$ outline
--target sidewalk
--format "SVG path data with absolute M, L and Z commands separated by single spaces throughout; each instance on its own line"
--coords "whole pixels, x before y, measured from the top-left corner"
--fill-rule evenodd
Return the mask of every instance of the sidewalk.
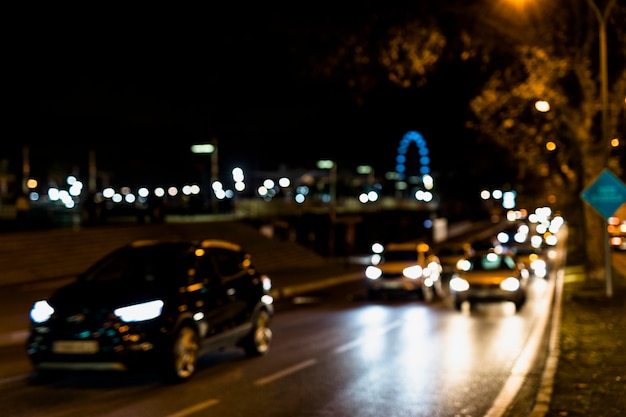
M 564 278 L 558 334 L 554 354 L 556 358 L 556 371 L 546 392 L 540 393 L 532 417 L 616 417 L 626 415 L 626 269 L 621 266 L 625 263 L 613 262 L 612 280 L 613 295 L 607 298 L 605 281 L 588 282 L 582 267 L 576 264 L 567 266 Z M 612 254 L 613 257 L 626 255 L 626 254 Z

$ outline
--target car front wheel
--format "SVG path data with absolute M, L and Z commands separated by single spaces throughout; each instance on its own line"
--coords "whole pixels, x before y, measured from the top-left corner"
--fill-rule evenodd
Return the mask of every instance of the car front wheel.
M 251 331 L 247 336 L 243 344 L 243 347 L 247 356 L 259 356 L 265 354 L 269 349 L 272 338 L 272 331 L 270 327 L 271 317 L 269 313 L 265 310 L 261 310 L 255 317 Z
M 435 297 L 435 294 L 433 293 L 433 289 L 429 287 L 423 286 L 418 295 L 420 299 L 426 303 L 428 303 L 432 302 Z
M 195 373 L 198 359 L 200 345 L 199 341 L 199 337 L 195 329 L 187 325 L 180 328 L 177 332 L 174 338 L 169 355 L 169 359 L 166 362 L 165 372 L 168 379 L 174 382 L 181 382 L 190 378 Z

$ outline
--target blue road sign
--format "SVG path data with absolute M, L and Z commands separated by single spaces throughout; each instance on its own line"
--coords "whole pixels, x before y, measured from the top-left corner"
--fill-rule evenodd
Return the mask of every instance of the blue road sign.
M 607 221 L 626 200 L 626 185 L 609 170 L 605 168 L 598 177 L 582 192 L 581 197 L 602 215 Z

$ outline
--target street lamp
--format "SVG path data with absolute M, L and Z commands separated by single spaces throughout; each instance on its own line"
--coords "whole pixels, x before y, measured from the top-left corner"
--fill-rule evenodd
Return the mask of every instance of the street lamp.
M 337 163 L 332 160 L 318 160 L 317 165 L 318 169 L 325 169 L 329 170 L 329 242 L 329 248 L 328 253 L 332 256 L 334 255 L 335 237 L 336 207 L 337 170 Z
M 191 146 L 192 153 L 197 154 L 210 154 L 211 163 L 210 190 L 212 186 L 218 179 L 218 174 L 219 170 L 218 161 L 218 155 L 217 138 L 212 138 L 211 143 L 201 144 L 196 144 Z M 218 202 L 216 196 L 213 194 L 211 197 L 211 203 L 212 211 L 215 215 L 218 211 Z
M 606 144 L 607 148 L 604 153 L 604 168 L 608 167 L 609 155 L 610 148 L 608 130 L 608 74 L 607 51 L 606 26 L 609 14 L 612 7 L 616 4 L 617 0 L 610 0 L 606 6 L 604 13 L 600 10 L 593 0 L 586 0 L 598 20 L 599 38 L 600 79 L 601 85 L 601 143 Z M 612 285 L 611 264 L 609 236 L 607 227 L 604 227 L 605 276 L 606 290 L 607 296 L 612 297 Z
M 593 0 L 586 0 L 594 13 L 598 21 L 599 31 L 599 48 L 600 70 L 601 94 L 601 139 L 602 143 L 608 143 L 609 139 L 608 130 L 608 74 L 607 51 L 606 26 L 608 17 L 613 6 L 616 4 L 617 0 L 610 0 L 605 8 L 604 13 L 600 10 Z M 605 154 L 605 168 L 608 163 L 608 148 Z

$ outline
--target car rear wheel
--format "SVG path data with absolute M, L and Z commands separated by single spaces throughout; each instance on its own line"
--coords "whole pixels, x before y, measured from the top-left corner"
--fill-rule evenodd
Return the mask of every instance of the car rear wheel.
M 172 344 L 168 360 L 166 360 L 165 371 L 166 377 L 173 382 L 181 382 L 190 378 L 195 373 L 197 365 L 200 345 L 199 341 L 199 337 L 195 329 L 190 326 L 185 325 L 178 330 Z
M 259 356 L 265 354 L 269 349 L 272 338 L 272 331 L 270 327 L 271 317 L 269 313 L 265 310 L 261 310 L 256 316 L 251 331 L 247 336 L 243 344 L 243 347 L 247 356 Z
M 381 298 L 381 296 L 380 292 L 373 289 L 368 289 L 367 292 L 367 299 L 370 300 L 377 300 Z
M 435 295 L 432 287 L 422 286 L 420 293 L 420 297 L 424 302 L 429 303 L 433 301 Z

